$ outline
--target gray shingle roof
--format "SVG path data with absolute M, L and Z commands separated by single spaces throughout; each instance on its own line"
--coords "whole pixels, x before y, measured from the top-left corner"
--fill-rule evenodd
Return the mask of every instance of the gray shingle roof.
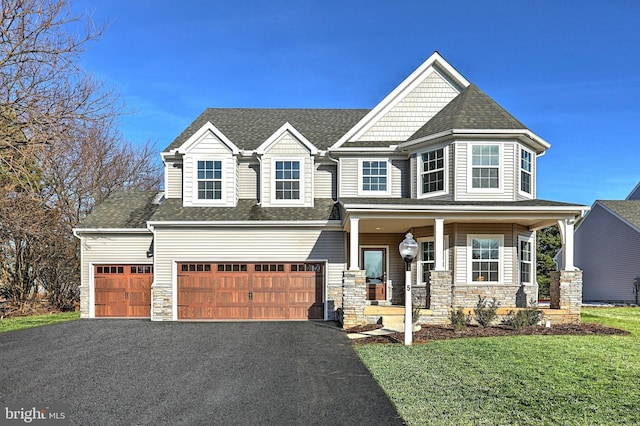
M 205 221 L 279 221 L 283 220 L 304 221 L 317 221 L 340 220 L 339 209 L 332 199 L 314 199 L 314 208 L 308 207 L 261 207 L 255 199 L 239 199 L 236 207 L 183 207 L 181 199 L 166 199 L 151 218 L 151 222 L 174 221 L 196 222 Z
M 433 135 L 445 131 L 455 129 L 527 129 L 524 125 L 473 84 L 471 84 L 434 116 L 421 128 L 414 133 L 408 140 L 414 140 Z
M 363 109 L 262 109 L 208 108 L 166 148 L 165 152 L 177 148 L 199 129 L 209 121 L 237 146 L 241 149 L 254 150 L 259 146 L 284 124 L 288 122 L 304 135 L 314 146 L 321 150 L 325 150 L 332 145 L 370 111 Z
M 636 227 L 640 229 L 640 200 L 598 200 L 597 202 L 603 205 L 613 211 L 625 220 Z
M 581 205 L 554 201 L 537 199 L 514 201 L 460 201 L 424 199 L 396 198 L 340 198 L 341 204 L 357 204 L 364 205 L 371 204 L 376 205 L 403 206 L 412 205 L 429 207 L 427 206 L 472 206 L 505 207 L 585 207 Z
M 156 190 L 142 191 L 127 190 L 129 191 L 122 191 L 111 194 L 107 199 L 96 207 L 77 227 L 81 229 L 96 228 L 112 228 L 125 229 L 146 228 L 146 222 L 153 214 L 159 206 L 152 202 L 160 192 Z

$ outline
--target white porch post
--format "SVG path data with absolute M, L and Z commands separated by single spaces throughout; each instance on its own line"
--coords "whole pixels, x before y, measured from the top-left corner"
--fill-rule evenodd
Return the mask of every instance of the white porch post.
M 563 219 L 558 221 L 562 242 L 562 250 L 563 256 L 562 261 L 563 265 L 562 270 L 567 271 L 575 271 L 576 267 L 574 265 L 574 227 L 575 219 Z
M 349 247 L 350 257 L 349 266 L 349 270 L 359 270 L 359 217 L 350 217 L 350 243 Z
M 444 244 L 444 218 L 436 218 L 435 221 L 434 231 L 435 253 L 435 261 L 434 270 L 439 271 L 444 271 L 445 269 L 444 255 L 445 251 Z

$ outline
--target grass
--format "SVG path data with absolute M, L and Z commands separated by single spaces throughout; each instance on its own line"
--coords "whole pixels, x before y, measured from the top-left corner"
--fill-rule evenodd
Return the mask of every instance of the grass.
M 630 331 L 632 336 L 527 336 L 448 340 L 407 347 L 400 345 L 356 345 L 355 350 L 397 407 L 400 414 L 411 425 L 536 425 L 543 424 L 588 425 L 640 424 L 640 309 L 629 308 L 595 309 L 584 309 L 584 322 L 596 322 Z
M 80 316 L 80 312 L 66 312 L 62 313 L 56 313 L 41 315 L 18 317 L 0 319 L 0 333 L 4 332 L 17 330 L 41 326 L 78 319 Z

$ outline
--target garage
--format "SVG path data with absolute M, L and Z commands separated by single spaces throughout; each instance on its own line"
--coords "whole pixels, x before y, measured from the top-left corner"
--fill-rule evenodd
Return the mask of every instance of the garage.
M 313 263 L 307 262 L 291 263 L 237 262 L 216 263 L 200 262 L 186 262 L 178 264 L 178 319 L 245 320 L 291 320 L 324 319 L 323 297 L 324 275 L 324 263 Z
M 153 266 L 145 264 L 128 265 L 124 264 L 94 265 L 95 298 L 95 317 L 121 317 L 150 318 L 151 285 L 153 281 Z

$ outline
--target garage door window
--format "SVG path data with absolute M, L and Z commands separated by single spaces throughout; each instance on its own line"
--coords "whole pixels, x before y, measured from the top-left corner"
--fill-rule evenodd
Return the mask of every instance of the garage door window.
M 285 265 L 283 264 L 256 264 L 254 270 L 257 272 L 285 272 Z
M 211 270 L 211 264 L 195 263 L 190 263 L 188 264 L 182 264 L 181 267 L 181 271 L 184 272 L 210 272 Z
M 217 269 L 218 272 L 246 272 L 247 270 L 247 264 L 218 264 Z

